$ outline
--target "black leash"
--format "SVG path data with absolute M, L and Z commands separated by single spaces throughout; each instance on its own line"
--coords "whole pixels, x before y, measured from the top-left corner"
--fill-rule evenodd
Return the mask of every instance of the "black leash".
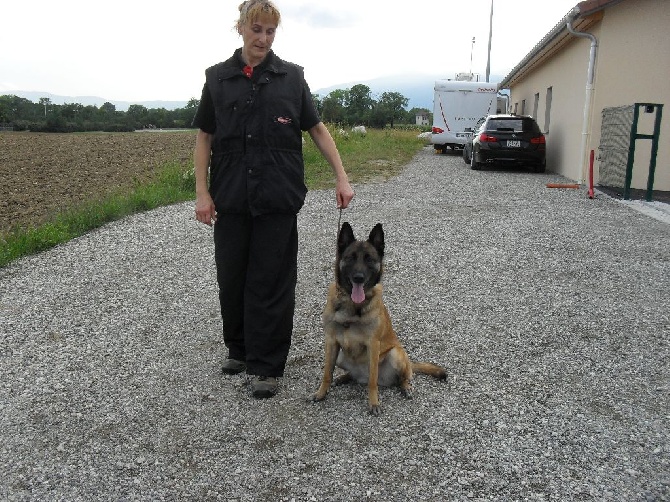
M 337 226 L 336 239 L 335 238 L 336 244 L 335 248 L 336 254 L 337 257 L 338 249 L 339 235 L 341 227 L 341 223 L 343 208 L 339 207 L 339 213 Z

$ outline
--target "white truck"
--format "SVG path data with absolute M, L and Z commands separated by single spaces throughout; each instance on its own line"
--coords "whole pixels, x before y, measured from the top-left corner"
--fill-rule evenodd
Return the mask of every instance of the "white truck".
M 431 138 L 431 142 L 436 150 L 442 153 L 449 147 L 453 149 L 461 148 L 474 133 L 487 115 L 496 113 L 498 104 L 497 95 L 497 84 L 478 82 L 454 80 L 437 80 L 434 87 L 433 122 Z

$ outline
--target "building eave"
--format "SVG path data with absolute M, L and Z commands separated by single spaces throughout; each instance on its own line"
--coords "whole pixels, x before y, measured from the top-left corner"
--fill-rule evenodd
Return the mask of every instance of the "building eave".
M 572 22 L 573 28 L 577 31 L 586 31 L 603 18 L 604 9 L 624 0 L 585 0 L 574 6 L 542 40 L 536 44 L 533 48 L 511 71 L 498 85 L 500 89 L 508 89 L 525 78 L 530 73 L 550 59 L 559 51 L 576 39 L 567 29 L 567 23 Z

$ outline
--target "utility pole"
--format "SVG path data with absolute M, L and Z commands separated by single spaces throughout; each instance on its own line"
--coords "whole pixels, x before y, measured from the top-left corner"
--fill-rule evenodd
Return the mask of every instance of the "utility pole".
M 486 72 L 486 82 L 489 83 L 490 71 L 491 46 L 492 44 L 492 31 L 493 9 L 493 0 L 491 0 L 490 19 L 489 37 L 488 44 L 488 52 Z
M 47 116 L 47 105 L 50 105 L 51 103 L 51 102 L 50 98 L 43 97 L 39 99 L 39 103 L 43 105 L 44 105 L 44 109 L 45 117 Z
M 472 67 L 473 55 L 473 51 L 475 42 L 475 38 L 473 35 L 472 40 L 471 49 L 470 68 L 469 72 L 471 76 L 472 74 Z

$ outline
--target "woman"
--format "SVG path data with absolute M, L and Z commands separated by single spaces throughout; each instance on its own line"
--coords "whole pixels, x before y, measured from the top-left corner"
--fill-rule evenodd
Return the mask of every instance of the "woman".
M 271 50 L 281 13 L 269 0 L 247 0 L 239 6 L 240 16 L 235 26 L 243 41 L 243 46 L 235 51 L 231 58 L 206 70 L 206 80 L 194 122 L 198 130 L 194 155 L 196 178 L 196 220 L 214 227 L 215 257 L 225 344 L 229 353 L 222 370 L 228 375 L 246 371 L 251 376 L 252 396 L 259 398 L 272 397 L 277 391 L 277 378 L 283 376 L 291 341 L 297 274 L 297 215 L 304 202 L 306 192 L 302 151 L 302 131 L 307 131 L 333 170 L 336 180 L 337 207 L 346 208 L 354 196 L 334 141 L 317 114 L 301 67 L 281 60 Z

